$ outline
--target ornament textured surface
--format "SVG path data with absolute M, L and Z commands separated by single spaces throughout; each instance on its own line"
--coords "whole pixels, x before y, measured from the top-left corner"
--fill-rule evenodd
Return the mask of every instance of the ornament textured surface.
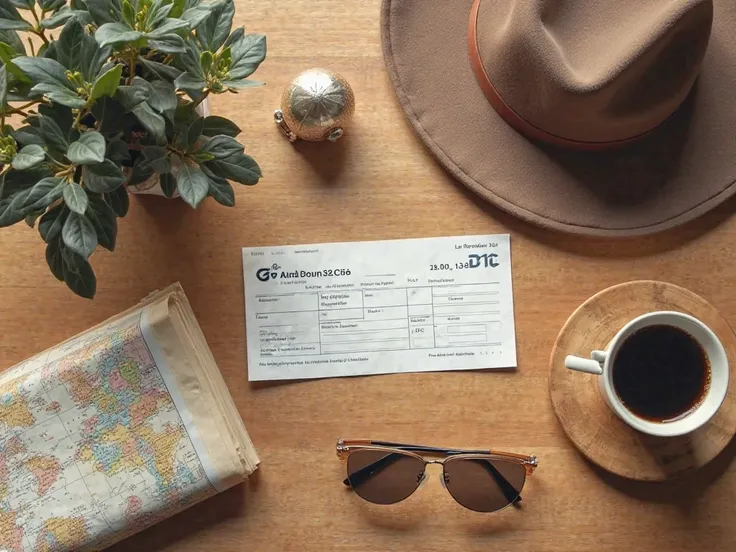
M 334 141 L 343 134 L 343 129 L 351 119 L 355 108 L 355 99 L 351 87 L 343 77 L 330 71 L 316 68 L 299 73 L 288 85 L 282 96 L 281 109 L 277 114 L 276 120 L 288 136 L 287 129 L 297 138 L 312 141 L 318 141 L 328 139 Z

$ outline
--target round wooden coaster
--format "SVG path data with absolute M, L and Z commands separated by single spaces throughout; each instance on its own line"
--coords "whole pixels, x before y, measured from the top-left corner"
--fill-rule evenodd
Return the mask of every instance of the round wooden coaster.
M 647 481 L 662 481 L 701 467 L 717 456 L 736 434 L 736 337 L 728 323 L 713 306 L 696 294 L 673 284 L 654 281 L 634 281 L 611 287 L 591 297 L 571 315 L 558 336 L 551 353 L 549 385 L 553 408 L 568 437 L 588 459 L 602 468 L 625 478 Z M 605 348 L 618 331 L 633 318 L 648 312 L 663 310 L 679 311 L 696 317 L 712 329 L 722 342 L 729 360 L 730 382 L 728 393 L 722 407 L 709 423 L 691 434 L 674 438 L 658 438 L 637 432 L 621 421 L 603 401 L 598 386 L 597 376 L 568 370 L 563 364 L 567 354 L 589 357 L 592 350 Z

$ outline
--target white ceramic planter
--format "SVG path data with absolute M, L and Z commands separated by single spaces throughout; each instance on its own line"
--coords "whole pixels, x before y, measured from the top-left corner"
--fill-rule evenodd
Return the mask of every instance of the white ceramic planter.
M 154 195 L 166 197 L 161 188 L 158 175 L 155 175 L 143 182 L 134 186 L 128 186 L 128 191 L 133 194 L 150 195 Z M 196 107 L 196 111 L 203 117 L 210 115 L 210 107 L 209 98 L 206 98 L 200 105 Z M 177 175 L 180 165 L 178 159 L 172 158 L 172 174 Z M 173 198 L 179 198 L 179 191 L 175 191 Z

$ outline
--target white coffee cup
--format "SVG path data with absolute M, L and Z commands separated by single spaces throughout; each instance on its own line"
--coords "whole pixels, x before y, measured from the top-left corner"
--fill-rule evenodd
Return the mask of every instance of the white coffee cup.
M 643 315 L 630 321 L 617 333 L 605 351 L 593 351 L 590 359 L 569 355 L 565 360 L 565 366 L 572 370 L 599 375 L 599 388 L 605 401 L 618 417 L 634 429 L 647 434 L 660 437 L 672 437 L 686 434 L 694 431 L 708 422 L 716 413 L 725 399 L 729 381 L 729 366 L 725 350 L 715 333 L 703 323 L 690 315 L 671 311 L 658 311 Z M 613 386 L 613 368 L 616 355 L 624 341 L 635 332 L 645 327 L 655 325 L 669 325 L 684 330 L 698 342 L 708 357 L 711 373 L 710 387 L 700 404 L 691 412 L 677 420 L 666 422 L 656 422 L 639 417 L 628 409 L 617 396 Z

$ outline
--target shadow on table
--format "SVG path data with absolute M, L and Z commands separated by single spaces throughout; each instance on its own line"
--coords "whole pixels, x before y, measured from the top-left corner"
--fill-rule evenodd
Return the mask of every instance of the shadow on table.
M 723 451 L 710 462 L 701 468 L 688 472 L 663 482 L 648 482 L 626 479 L 606 471 L 594 464 L 589 463 L 595 473 L 606 483 L 620 491 L 636 499 L 653 502 L 674 504 L 690 508 L 700 496 L 728 469 L 736 455 L 736 438 L 733 438 Z
M 121 552 L 125 550 L 142 550 L 153 551 L 170 547 L 204 530 L 210 530 L 231 519 L 242 517 L 246 507 L 248 491 L 257 487 L 259 478 L 257 470 L 246 482 L 235 486 L 204 501 L 129 538 L 108 549 L 111 552 Z
M 343 171 L 351 141 L 350 134 L 346 133 L 344 136 L 334 143 L 328 141 L 314 142 L 299 140 L 293 143 L 294 150 L 303 157 L 320 177 L 322 182 L 329 185 L 339 185 L 338 180 Z
M 491 217 L 505 226 L 512 234 L 517 233 L 544 245 L 578 255 L 593 257 L 602 257 L 633 258 L 644 257 L 673 250 L 701 237 L 724 223 L 736 213 L 736 196 L 724 202 L 707 213 L 693 220 L 671 229 L 640 237 L 618 237 L 612 238 L 577 236 L 536 226 L 511 215 L 485 201 L 470 190 L 458 183 L 463 193 Z

